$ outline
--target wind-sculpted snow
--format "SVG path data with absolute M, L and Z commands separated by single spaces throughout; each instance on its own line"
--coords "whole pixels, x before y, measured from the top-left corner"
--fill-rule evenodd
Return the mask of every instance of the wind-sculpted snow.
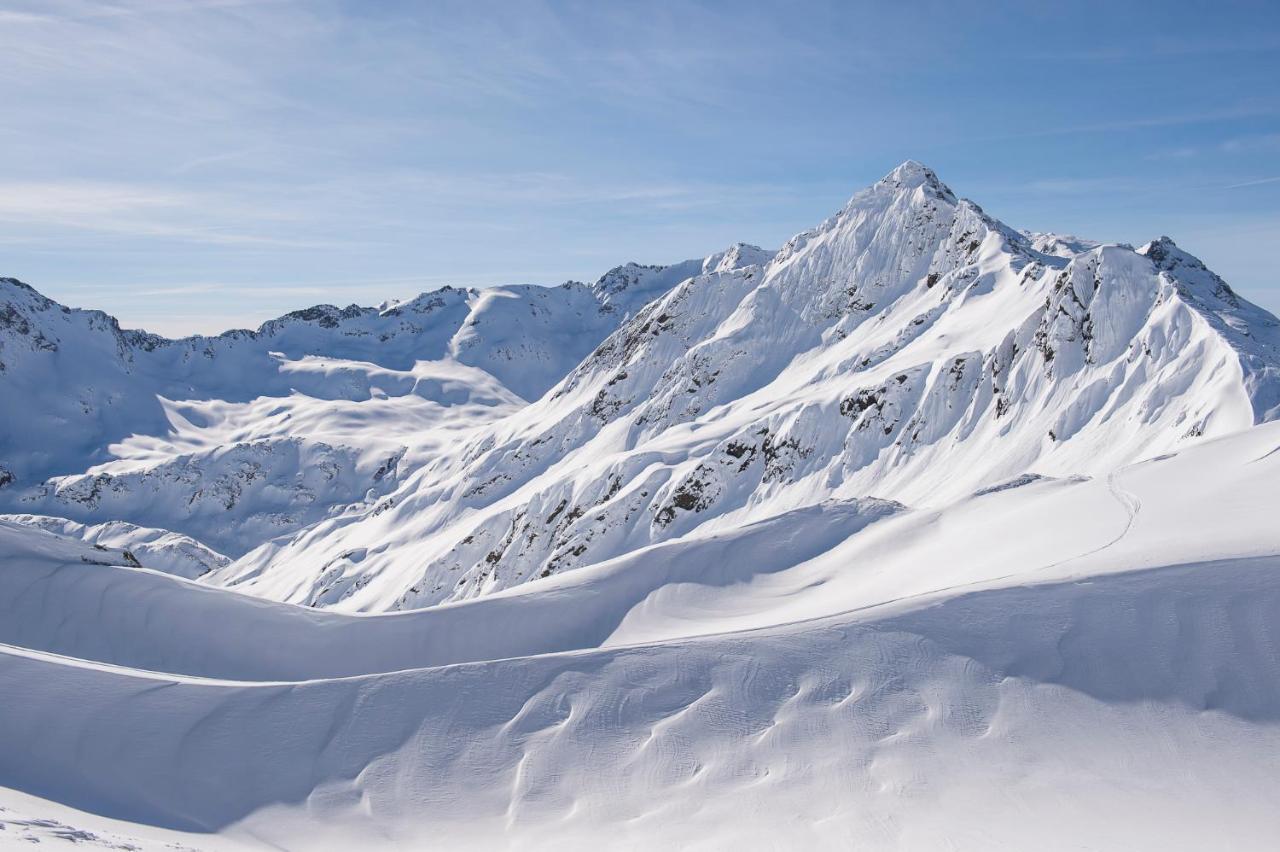
M 873 496 L 915 506 L 939 505 L 1013 477 L 1092 475 L 1274 418 L 1280 398 L 1280 335 L 1275 318 L 1244 302 L 1203 265 L 1165 240 L 1141 249 L 1017 233 L 950 191 L 928 168 L 908 162 L 851 200 L 835 217 L 789 241 L 776 255 L 739 251 L 728 264 L 714 259 L 635 313 L 541 399 L 474 435 L 467 447 L 400 484 L 389 504 L 329 521 L 250 553 L 212 578 L 267 597 L 354 610 L 404 609 L 484 595 L 701 530 L 725 529 L 821 502 Z
M 800 845 L 924 848 L 967 837 L 967 848 L 1068 848 L 1103 846 L 1264 849 L 1278 827 L 1268 794 L 1275 728 L 1275 656 L 1264 652 L 1279 602 L 1268 577 L 1275 567 L 1217 565 L 1199 572 L 974 596 L 963 602 L 965 623 L 984 626 L 978 636 L 955 635 L 958 612 L 938 608 L 915 617 L 863 625 L 820 624 L 784 635 L 752 635 L 301 684 L 222 684 L 69 665 L 41 655 L 8 652 L 0 660 L 0 680 L 7 694 L 20 689 L 30 700 L 1 707 L 4 777 L 22 789 L 117 818 L 192 831 L 239 828 L 236 834 L 296 849 L 428 843 L 434 848 L 587 848 L 593 844 L 658 846 Z M 1168 631 L 1152 635 L 1143 621 L 1178 612 Z M 1214 635 L 1224 638 L 1187 658 L 1185 648 Z
M 56 800 L 60 821 L 128 820 L 148 839 L 204 846 L 511 848 L 858 846 L 862 848 L 1073 848 L 1265 849 L 1279 828 L 1271 796 L 1272 755 L 1279 746 L 1280 541 L 1270 497 L 1280 466 L 1280 424 L 1269 424 L 1090 479 L 1021 479 L 935 510 L 900 510 L 882 503 L 814 508 L 716 536 L 696 536 L 468 603 L 403 614 L 350 616 L 258 601 L 140 569 L 117 555 L 35 529 L 0 524 L 4 577 L 0 693 L 24 700 L 0 702 L 0 777 L 23 796 Z
M 726 587 L 785 569 L 823 554 L 857 530 L 892 514 L 892 505 L 872 502 L 809 509 L 719 536 L 658 546 L 589 572 L 576 572 L 552 594 L 542 596 L 496 595 L 461 605 L 400 614 L 360 617 L 277 604 L 163 576 L 155 571 L 99 571 L 101 563 L 137 564 L 134 556 L 43 535 L 0 521 L 0 547 L 6 566 L 0 573 L 0 642 L 133 668 L 236 680 L 293 680 L 335 677 L 597 647 L 607 642 L 628 615 L 659 589 L 691 583 L 709 587 Z M 128 607 L 112 608 L 110 601 L 130 600 Z M 60 559 L 48 555 L 57 546 Z

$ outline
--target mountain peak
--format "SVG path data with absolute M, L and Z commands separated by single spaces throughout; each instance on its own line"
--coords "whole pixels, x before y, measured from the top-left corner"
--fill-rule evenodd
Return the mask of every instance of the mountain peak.
M 907 159 L 877 182 L 876 186 L 899 191 L 904 190 L 911 190 L 922 187 L 950 200 L 956 200 L 953 191 L 943 183 L 932 169 L 915 160 Z
M 1162 270 L 1172 272 L 1176 270 L 1182 273 L 1181 278 L 1187 279 L 1186 272 L 1195 271 L 1210 274 L 1215 282 L 1221 283 L 1221 279 L 1209 271 L 1201 259 L 1180 248 L 1169 236 L 1163 236 L 1149 242 L 1137 249 L 1137 253 L 1146 257 Z
M 1162 236 L 1137 249 L 1137 253 L 1149 259 L 1157 269 L 1175 276 L 1184 293 L 1193 293 L 1202 305 L 1206 297 L 1212 296 L 1210 303 L 1212 311 L 1224 308 L 1239 309 L 1242 305 L 1241 300 L 1226 282 L 1209 268 L 1197 257 L 1182 249 L 1168 236 Z M 1255 322 L 1265 325 L 1265 318 L 1256 318 Z
M 723 251 L 711 255 L 704 259 L 702 266 L 702 272 L 729 272 L 734 270 L 756 265 L 761 266 L 767 265 L 777 253 L 748 243 L 738 242 Z
M 928 167 L 916 160 L 912 159 L 906 159 L 885 176 L 884 180 L 896 179 L 901 180 L 917 177 L 932 176 L 936 177 L 935 173 Z
M 1147 243 L 1136 251 L 1140 254 L 1146 256 L 1158 265 L 1163 265 L 1172 256 L 1185 254 L 1169 236 L 1162 236 Z

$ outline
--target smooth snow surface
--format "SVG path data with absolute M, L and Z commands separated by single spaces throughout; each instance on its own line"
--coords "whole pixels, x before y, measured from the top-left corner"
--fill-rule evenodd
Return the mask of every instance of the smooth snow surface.
M 123 330 L 107 315 L 61 307 L 9 278 L 0 283 L 0 530 L 0 846 L 71 843 L 108 848 L 1161 849 L 1272 849 L 1280 839 L 1274 779 L 1280 736 L 1280 325 L 1165 237 L 1137 249 L 1011 229 L 955 195 L 927 168 L 909 161 L 775 253 L 740 244 L 696 262 L 615 268 L 593 285 L 440 291 L 376 308 L 316 306 L 246 332 L 174 341 Z

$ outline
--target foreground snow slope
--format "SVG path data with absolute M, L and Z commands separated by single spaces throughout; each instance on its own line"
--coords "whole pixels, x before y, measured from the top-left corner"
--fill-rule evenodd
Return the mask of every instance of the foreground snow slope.
M 1280 827 L 1271 799 L 1273 756 L 1280 747 L 1280 533 L 1274 522 L 1274 484 L 1280 471 L 1280 424 L 1270 424 L 1089 480 L 1024 480 L 932 510 L 902 510 L 883 503 L 825 506 L 780 522 L 661 544 L 640 554 L 461 604 L 401 615 L 345 616 L 262 602 L 132 567 L 122 557 L 27 526 L 0 525 L 4 577 L 0 693 L 23 700 L 0 702 L 0 775 L 11 788 L 110 818 L 209 835 L 208 843 L 278 843 L 290 848 L 419 842 L 450 849 L 481 843 L 522 848 L 580 845 L 781 848 L 812 844 L 929 848 L 1269 848 Z
M 0 520 L 0 546 L 6 557 L 0 580 L 0 642 L 128 667 L 234 680 L 292 680 L 343 676 L 771 627 L 1010 582 L 1045 582 L 1183 563 L 1264 557 L 1280 551 L 1273 486 L 1280 467 L 1280 424 L 1267 424 L 1235 437 L 1125 468 L 1099 479 L 1019 479 L 938 510 L 908 510 L 876 500 L 812 506 L 741 528 L 659 544 L 603 564 L 466 602 L 399 614 L 352 616 L 270 602 L 142 570 L 105 570 L 98 562 L 130 563 L 127 557 Z
M 874 497 L 914 506 L 943 506 L 972 491 L 1021 475 L 1092 475 L 1273 419 L 1280 413 L 1280 321 L 1238 298 L 1223 281 L 1164 237 L 1141 248 L 1024 236 L 956 196 L 927 168 L 909 161 L 852 199 L 838 215 L 750 265 L 717 266 L 680 283 L 640 310 L 541 399 L 471 435 L 468 444 L 408 475 L 387 498 L 274 539 L 212 574 L 209 580 L 273 599 L 359 611 L 406 609 L 486 595 L 686 536 L 727 530 L 824 503 Z

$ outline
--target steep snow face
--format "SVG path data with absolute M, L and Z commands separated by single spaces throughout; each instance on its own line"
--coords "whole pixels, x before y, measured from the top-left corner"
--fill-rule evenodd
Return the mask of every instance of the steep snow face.
M 914 506 L 936 505 L 1021 474 L 1088 475 L 1276 416 L 1276 319 L 1241 301 L 1190 255 L 1019 234 L 953 194 L 930 169 L 909 161 L 854 198 L 837 215 L 773 253 L 731 250 L 641 309 L 538 402 L 487 429 L 454 457 L 423 468 L 373 512 L 346 514 L 248 554 L 212 578 L 268 597 L 355 609 L 409 608 L 486 594 L 698 531 L 726 529 L 827 500 L 874 496 Z
M 1241 360 L 1246 388 L 1257 423 L 1280 417 L 1280 321 L 1267 312 L 1242 299 L 1218 276 L 1207 268 L 1200 260 L 1178 248 L 1170 238 L 1165 236 L 1140 248 L 1138 252 L 1153 261 L 1162 274 L 1162 279 L 1172 285 L 1181 299 L 1194 306 L 1210 325 L 1231 341 Z

